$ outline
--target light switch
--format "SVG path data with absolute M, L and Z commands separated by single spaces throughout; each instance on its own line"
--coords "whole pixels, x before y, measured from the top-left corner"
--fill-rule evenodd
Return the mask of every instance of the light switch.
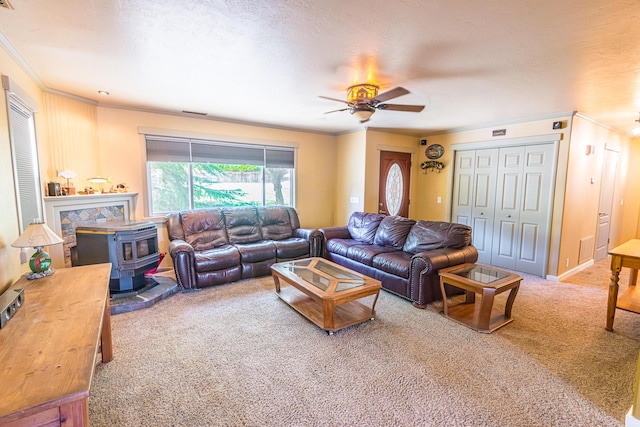
M 353 196 L 351 197 L 350 198 L 350 203 L 356 204 L 359 203 L 359 197 L 355 197 Z
M 437 203 L 440 204 L 442 203 L 442 198 L 443 197 L 439 196 L 437 198 Z

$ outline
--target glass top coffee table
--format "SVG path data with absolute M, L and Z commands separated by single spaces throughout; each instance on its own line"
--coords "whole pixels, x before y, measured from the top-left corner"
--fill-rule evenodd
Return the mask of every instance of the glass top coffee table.
M 310 258 L 274 264 L 271 269 L 277 295 L 285 302 L 313 323 L 331 334 L 335 331 L 375 318 L 375 307 L 381 287 L 380 281 L 353 271 L 322 258 Z
M 443 315 L 479 332 L 490 333 L 512 321 L 511 312 L 522 278 L 516 274 L 485 266 L 468 263 L 439 270 L 440 284 L 443 300 Z M 464 303 L 448 307 L 445 285 L 446 284 L 465 290 L 466 298 Z M 510 291 L 505 304 L 504 313 L 494 307 L 495 296 L 509 290 Z M 480 302 L 476 302 L 476 294 L 481 296 Z

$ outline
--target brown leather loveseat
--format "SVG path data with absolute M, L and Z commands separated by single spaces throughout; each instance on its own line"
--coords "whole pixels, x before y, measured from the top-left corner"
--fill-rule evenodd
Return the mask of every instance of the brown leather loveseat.
M 201 288 L 271 274 L 270 268 L 273 263 L 320 255 L 322 238 L 318 230 L 301 228 L 296 210 L 291 207 L 281 206 L 251 207 L 242 207 L 199 209 L 184 211 L 167 215 L 169 242 L 169 252 L 172 258 L 178 283 L 183 289 Z
M 347 226 L 320 228 L 323 235 L 323 256 L 336 263 L 381 281 L 384 289 L 412 301 L 415 307 L 423 308 L 429 303 L 442 298 L 439 286 L 438 269 L 465 263 L 475 263 L 478 257 L 477 249 L 471 245 L 471 228 L 465 225 L 445 222 L 417 221 L 402 217 L 360 212 L 353 212 Z

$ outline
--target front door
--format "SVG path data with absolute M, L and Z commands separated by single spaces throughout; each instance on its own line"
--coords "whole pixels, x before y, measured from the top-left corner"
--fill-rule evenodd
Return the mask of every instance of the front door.
M 379 195 L 379 213 L 390 215 L 395 215 L 408 217 L 409 207 L 409 193 L 411 158 L 411 154 L 398 152 L 380 151 L 380 158 Z

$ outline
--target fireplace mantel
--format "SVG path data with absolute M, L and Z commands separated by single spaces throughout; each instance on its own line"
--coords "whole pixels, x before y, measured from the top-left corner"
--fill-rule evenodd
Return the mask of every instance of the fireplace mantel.
M 54 269 L 70 266 L 68 257 L 64 255 L 70 246 L 75 246 L 75 230 L 72 235 L 68 235 L 69 222 L 68 213 L 72 212 L 82 220 L 79 224 L 86 225 L 107 221 L 111 219 L 118 220 L 132 220 L 135 212 L 138 193 L 103 193 L 99 194 L 60 196 L 54 196 L 44 197 L 45 213 L 45 221 L 49 227 L 65 240 L 64 245 L 55 245 L 48 248 Z M 100 218 L 92 218 L 90 212 L 99 212 L 104 210 L 105 215 L 100 215 Z M 108 218 L 115 209 L 118 217 Z

